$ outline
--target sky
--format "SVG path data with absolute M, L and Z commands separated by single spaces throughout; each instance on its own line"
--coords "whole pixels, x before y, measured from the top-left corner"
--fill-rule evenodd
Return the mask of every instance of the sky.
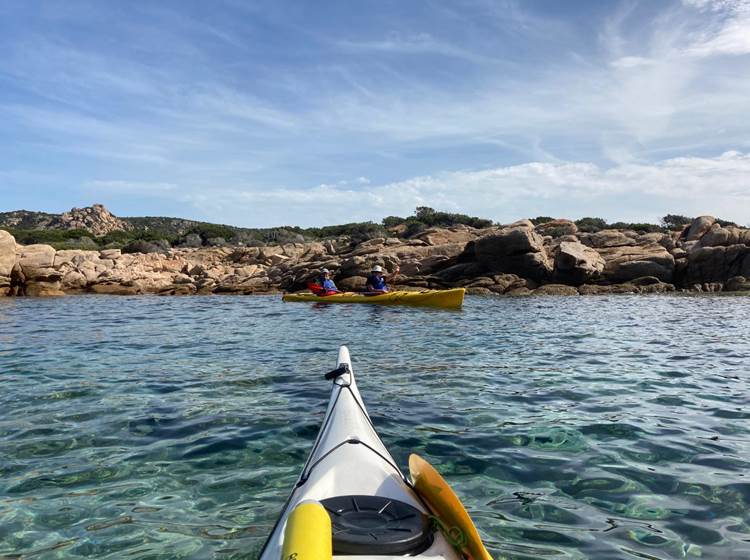
M 596 216 L 612 221 L 657 222 L 664 214 L 713 215 L 750 225 L 750 0 L 527 0 L 405 1 L 163 0 L 1 0 L 0 17 L 0 211 L 23 209 L 57 212 L 101 202 L 118 216 L 174 216 L 249 227 L 314 226 L 410 215 L 418 205 L 506 222 L 541 215 L 572 218 Z

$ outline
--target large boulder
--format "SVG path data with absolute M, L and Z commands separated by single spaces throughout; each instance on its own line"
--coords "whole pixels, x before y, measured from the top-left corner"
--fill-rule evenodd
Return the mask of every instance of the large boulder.
M 122 255 L 122 251 L 119 249 L 105 249 L 100 251 L 100 259 L 115 260 L 119 259 Z
M 703 234 L 699 242 L 699 246 L 702 247 L 728 246 L 741 244 L 750 245 L 750 229 L 741 228 L 729 226 L 725 228 L 715 222 L 708 231 Z
M 558 247 L 554 262 L 555 276 L 559 281 L 576 285 L 582 284 L 589 280 L 597 278 L 603 271 L 605 267 L 605 260 L 596 250 L 577 242 L 563 241 Z
M 173 275 L 167 272 L 154 272 L 152 273 L 128 282 L 141 293 L 157 293 L 170 287 L 174 284 L 173 279 Z
M 593 233 L 583 233 L 578 236 L 582 244 L 595 248 L 615 247 L 633 245 L 634 239 L 620 231 L 616 230 L 603 230 Z
M 16 261 L 16 245 L 14 237 L 6 231 L 0 229 L 0 277 L 10 277 L 11 272 Z
M 267 257 L 264 253 L 263 257 L 260 257 L 261 250 L 257 247 L 248 247 L 246 248 L 238 248 L 228 255 L 227 260 L 234 263 L 243 264 L 257 264 L 261 260 L 267 259 Z
M 598 249 L 599 254 L 605 259 L 605 267 L 601 274 L 602 279 L 612 283 L 619 283 L 646 276 L 653 276 L 664 282 L 671 282 L 674 275 L 675 259 L 662 245 L 655 243 L 649 243 L 641 245 L 637 244 L 631 238 L 631 245 L 615 246 L 605 246 Z
M 574 235 L 578 232 L 578 228 L 573 221 L 565 219 L 558 219 L 540 224 L 535 227 L 536 231 L 542 235 L 555 238 L 567 235 Z
M 456 226 L 445 228 L 432 228 L 425 230 L 415 237 L 424 241 L 429 245 L 433 246 L 451 244 L 459 244 L 463 245 L 477 238 L 478 234 L 476 229 L 465 226 Z
M 77 249 L 66 249 L 64 250 L 60 250 L 55 253 L 53 265 L 55 269 L 59 269 L 65 265 L 78 266 L 85 261 L 97 261 L 100 259 L 100 255 L 98 251 L 88 251 Z
M 495 284 L 487 288 L 496 293 L 502 294 L 519 289 L 528 289 L 531 282 L 514 274 L 501 274 L 493 276 L 494 283 Z M 532 281 L 531 286 L 537 286 Z
M 68 290 L 80 290 L 86 287 L 88 282 L 86 276 L 80 272 L 72 269 L 63 275 L 61 283 L 62 288 Z
M 28 269 L 47 268 L 52 268 L 54 264 L 54 258 L 56 252 L 54 248 L 48 245 L 40 244 L 32 244 L 34 245 L 18 246 L 17 251 L 17 260 L 19 264 L 24 270 Z
M 412 276 L 429 274 L 448 267 L 455 261 L 448 256 L 442 255 L 435 255 L 426 257 L 422 259 L 412 258 L 408 258 L 400 263 L 401 273 L 407 276 Z
M 443 283 L 450 284 L 458 281 L 462 279 L 471 278 L 475 277 L 481 273 L 485 272 L 485 268 L 480 264 L 476 262 L 464 262 L 449 266 L 438 271 L 433 274 L 432 278 Z
M 38 244 L 24 246 L 17 246 L 17 263 L 21 270 L 26 281 L 53 282 L 60 280 L 61 274 L 53 268 L 56 250 L 48 245 Z
M 653 243 L 657 243 L 663 246 L 667 250 L 671 252 L 676 248 L 675 240 L 673 235 L 666 233 L 652 232 L 638 235 L 636 239 L 637 244 L 642 245 Z
M 477 263 L 491 272 L 500 273 L 509 273 L 536 280 L 542 280 L 548 277 L 552 271 L 553 267 L 544 249 L 542 237 L 524 222 L 513 227 L 506 228 L 495 233 L 477 239 L 474 245 L 474 251 Z
M 65 292 L 61 290 L 61 283 L 56 281 L 57 282 L 29 282 L 23 287 L 22 291 L 23 295 L 33 297 L 53 297 L 65 295 Z
M 686 285 L 700 284 L 708 282 L 724 282 L 736 276 L 750 277 L 750 246 L 737 244 L 726 247 L 721 246 L 709 247 L 698 247 L 688 253 L 687 266 L 684 281 Z
M 367 276 L 370 269 L 367 258 L 363 256 L 354 256 L 343 260 L 338 268 L 338 275 L 345 277 L 352 276 Z
M 724 285 L 724 291 L 750 291 L 750 279 L 743 276 L 736 276 L 729 279 Z
M 365 288 L 366 281 L 366 277 L 362 276 L 350 276 L 337 281 L 336 284 L 339 290 L 346 291 L 360 291 Z
M 709 216 L 701 216 L 694 219 L 687 230 L 686 237 L 686 241 L 695 241 L 701 239 L 702 236 L 709 231 L 716 221 L 715 217 Z

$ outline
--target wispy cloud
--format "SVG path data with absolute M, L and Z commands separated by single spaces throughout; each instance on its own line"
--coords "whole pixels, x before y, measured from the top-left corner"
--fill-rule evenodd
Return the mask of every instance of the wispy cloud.
M 406 34 L 391 33 L 381 39 L 368 41 L 364 40 L 340 39 L 334 41 L 335 46 L 343 50 L 361 54 L 368 52 L 387 53 L 398 55 L 436 55 L 460 59 L 474 63 L 484 64 L 501 62 L 498 59 L 460 47 L 449 42 L 444 42 L 437 39 L 430 34 L 425 32 Z
M 322 184 L 312 188 L 298 189 L 283 188 L 263 191 L 238 187 L 187 193 L 184 200 L 202 208 L 209 217 L 233 215 L 244 223 L 271 226 L 287 223 L 313 225 L 354 220 L 379 220 L 388 214 L 409 215 L 417 206 L 426 205 L 446 210 L 464 212 L 504 222 L 545 213 L 576 218 L 594 214 L 610 220 L 655 221 L 664 214 L 677 212 L 692 215 L 711 213 L 742 222 L 750 222 L 750 217 L 738 205 L 750 204 L 750 190 L 746 181 L 750 174 L 750 153 L 728 152 L 714 157 L 683 157 L 666 159 L 650 164 L 624 164 L 606 168 L 585 162 L 537 162 L 487 169 L 446 172 L 356 189 L 346 184 Z
M 40 11 L 24 5 L 4 6 L 0 29 L 0 171 L 13 169 L 14 200 L 26 195 L 40 201 L 62 188 L 115 197 L 129 188 L 140 194 L 149 190 L 138 185 L 180 185 L 162 193 L 165 206 L 174 200 L 217 218 L 242 206 L 241 223 L 279 218 L 318 223 L 407 212 L 420 203 L 482 214 L 483 207 L 499 216 L 555 203 L 561 212 L 592 197 L 600 211 L 623 208 L 618 199 L 638 190 L 636 180 L 656 182 L 654 194 L 676 204 L 690 184 L 716 187 L 730 209 L 745 199 L 731 165 L 744 169 L 743 157 L 716 158 L 714 154 L 750 151 L 750 79 L 750 12 L 748 0 L 689 0 L 661 3 L 630 1 L 597 4 L 596 11 L 565 3 L 555 10 L 540 10 L 534 2 L 468 0 L 456 6 L 417 1 L 342 12 L 327 4 L 222 2 L 208 11 L 202 5 L 167 0 L 155 7 L 143 5 L 120 8 L 98 3 L 48 4 Z M 727 191 L 693 165 L 706 159 L 709 171 L 735 187 Z M 56 178 L 48 183 L 25 181 L 21 172 Z M 327 199 L 344 205 L 337 212 L 316 203 Z

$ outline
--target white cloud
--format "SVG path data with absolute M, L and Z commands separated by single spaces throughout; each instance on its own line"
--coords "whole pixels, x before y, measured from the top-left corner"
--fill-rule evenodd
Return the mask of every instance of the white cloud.
M 750 222 L 750 154 L 731 151 L 715 157 L 683 157 L 666 159 L 652 164 L 629 163 L 606 168 L 584 162 L 537 162 L 480 170 L 455 171 L 416 177 L 401 181 L 355 189 L 342 185 L 323 184 L 309 189 L 277 189 L 260 192 L 241 188 L 202 190 L 186 195 L 185 199 L 215 220 L 249 226 L 271 226 L 283 224 L 320 225 L 366 220 L 378 221 L 387 215 L 410 215 L 417 206 L 427 205 L 442 210 L 466 213 L 503 222 L 544 214 L 574 218 L 593 214 L 614 221 L 654 221 L 668 213 L 695 215 L 711 213 L 743 223 Z
M 696 34 L 695 41 L 684 51 L 690 55 L 700 57 L 706 57 L 720 55 L 743 55 L 750 54 L 750 0 L 682 0 L 685 4 L 704 12 L 706 20 L 702 31 Z
M 683 4 L 696 8 L 704 10 L 721 11 L 732 11 L 732 12 L 748 10 L 750 3 L 748 0 L 683 0 Z
M 648 58 L 637 56 L 624 56 L 611 62 L 610 65 L 616 68 L 633 68 L 653 65 L 654 61 Z
M 21 40 L 10 40 L 0 60 L 0 71 L 13 86 L 0 99 L 0 117 L 22 158 L 5 149 L 8 162 L 32 161 L 55 178 L 46 188 L 56 190 L 63 181 L 111 192 L 151 192 L 193 203 L 197 212 L 212 212 L 215 220 L 248 224 L 329 223 L 410 213 L 417 204 L 508 220 L 532 213 L 600 214 L 605 217 L 645 219 L 657 206 L 665 211 L 742 213 L 736 201 L 747 199 L 742 181 L 747 156 L 737 153 L 715 158 L 675 158 L 679 154 L 715 154 L 727 149 L 750 150 L 748 119 L 750 112 L 750 9 L 748 0 L 684 0 L 684 5 L 623 2 L 606 26 L 595 14 L 580 18 L 532 16 L 523 3 L 480 2 L 461 9 L 435 5 L 433 14 L 453 11 L 449 19 L 381 20 L 365 32 L 310 23 L 298 44 L 268 45 L 252 26 L 267 10 L 236 2 L 255 15 L 233 21 L 199 17 L 197 13 L 142 8 L 150 17 L 128 17 L 110 30 L 118 40 L 96 43 L 96 37 L 45 33 L 44 28 L 15 26 Z M 50 8 L 69 23 L 100 21 L 85 14 Z M 326 183 L 314 188 L 277 188 L 273 185 L 309 185 Z M 412 179 L 384 184 L 385 178 L 416 176 Z M 120 181 L 102 181 L 103 170 Z M 599 42 L 587 32 L 602 29 Z M 469 167 L 480 171 L 438 172 Z M 622 197 L 648 200 L 621 203 Z M 24 191 L 21 177 L 12 187 Z
M 687 49 L 687 53 L 701 57 L 705 57 L 719 55 L 743 55 L 750 54 L 750 12 L 736 17 L 725 23 L 716 33 L 709 37 L 701 40 Z

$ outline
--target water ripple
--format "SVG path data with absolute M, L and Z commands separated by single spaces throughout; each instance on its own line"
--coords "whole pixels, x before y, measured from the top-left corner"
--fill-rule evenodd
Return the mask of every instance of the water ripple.
M 401 466 L 412 451 L 427 455 L 454 485 L 475 518 L 493 554 L 500 559 L 605 559 L 750 558 L 750 345 L 750 298 L 734 297 L 469 298 L 461 313 L 427 309 L 282 304 L 276 297 L 125 298 L 84 296 L 53 299 L 0 299 L 0 535 L 0 558 L 255 558 L 304 462 L 324 412 L 329 386 L 322 380 L 340 343 L 351 345 L 361 390 L 377 427 Z

